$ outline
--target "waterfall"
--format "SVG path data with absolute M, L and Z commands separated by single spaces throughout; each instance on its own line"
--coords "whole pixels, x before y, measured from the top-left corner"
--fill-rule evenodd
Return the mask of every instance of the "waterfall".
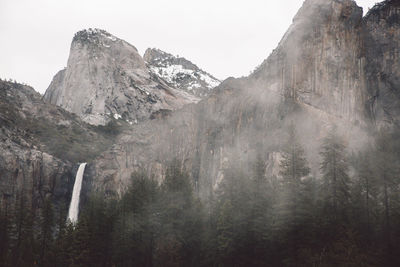
M 78 221 L 79 205 L 80 195 L 83 177 L 85 167 L 87 163 L 81 163 L 77 172 L 73 189 L 73 192 L 70 204 L 68 216 L 68 220 L 72 223 L 74 224 Z

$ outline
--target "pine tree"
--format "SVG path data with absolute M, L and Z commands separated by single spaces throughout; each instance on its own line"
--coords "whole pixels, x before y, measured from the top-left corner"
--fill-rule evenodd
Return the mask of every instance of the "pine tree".
M 289 137 L 282 154 L 282 159 L 280 163 L 280 174 L 282 177 L 283 200 L 281 203 L 283 204 L 282 211 L 287 213 L 286 219 L 297 220 L 300 215 L 298 208 L 300 202 L 303 184 L 302 179 L 309 175 L 310 171 L 305 155 L 304 150 L 299 142 L 294 125 L 292 123 L 289 128 Z
M 8 262 L 10 242 L 10 217 L 7 204 L 3 206 L 5 206 L 4 208 L 0 208 L 0 266 L 7 266 Z
M 352 206 L 353 210 L 352 215 L 353 220 L 361 232 L 366 241 L 371 241 L 374 230 L 372 225 L 376 224 L 376 219 L 378 207 L 378 195 L 379 195 L 376 165 L 372 157 L 377 153 L 371 146 L 358 155 L 353 163 L 357 172 L 352 188 L 351 194 L 352 198 Z
M 189 175 L 177 160 L 173 160 L 167 168 L 165 178 L 161 186 L 160 211 L 161 224 L 160 231 L 160 236 L 157 241 L 159 247 L 163 248 L 160 252 L 158 260 L 165 259 L 161 261 L 164 265 L 173 264 L 174 259 L 178 261 L 183 265 L 193 266 L 198 259 L 201 243 L 201 236 L 199 232 L 203 224 L 202 206 L 196 199 L 193 193 L 193 187 Z M 172 258 L 165 255 L 176 255 Z M 164 250 L 170 250 L 169 254 Z
M 388 254 L 388 259 L 393 262 L 398 262 L 396 255 L 399 251 L 399 249 L 395 252 L 396 245 L 400 238 L 398 239 L 400 222 L 400 197 L 399 198 L 400 190 L 399 188 L 400 184 L 399 171 L 400 157 L 399 153 L 400 149 L 399 132 L 391 129 L 381 129 L 376 139 L 376 162 L 378 178 L 378 185 L 380 189 L 379 197 L 383 211 L 383 226 L 382 224 L 384 245 Z
M 250 193 L 250 208 L 251 210 L 249 219 L 249 242 L 250 258 L 252 259 L 251 264 L 257 266 L 270 259 L 272 255 L 269 250 L 271 245 L 272 235 L 271 229 L 272 227 L 272 209 L 274 198 L 271 182 L 267 176 L 265 160 L 259 154 L 254 165 L 253 176 L 251 180 Z
M 335 125 L 329 132 L 327 136 L 324 138 L 320 154 L 322 158 L 321 167 L 320 167 L 323 177 L 323 193 L 326 212 L 328 216 L 332 215 L 334 221 L 347 219 L 347 211 L 350 198 L 350 179 L 348 173 L 348 169 L 349 169 L 346 156 L 346 148 L 343 139 L 338 134 Z
M 34 238 L 33 229 L 34 215 L 30 206 L 26 198 L 28 194 L 22 190 L 17 194 L 16 201 L 14 208 L 13 220 L 12 225 L 12 242 L 11 246 L 12 260 L 12 265 L 17 266 L 31 266 L 34 262 L 34 248 L 36 247 Z
M 137 265 L 140 266 L 153 266 L 153 253 L 155 249 L 154 241 L 156 237 L 156 230 L 160 225 L 160 212 L 158 208 L 157 203 L 159 196 L 159 187 L 156 181 L 152 179 L 142 172 L 137 172 L 132 174 L 131 184 L 126 193 L 120 202 L 119 213 L 115 228 L 113 228 L 118 230 L 114 233 L 114 246 L 115 250 L 113 254 L 114 260 L 118 265 L 125 266 Z
M 297 187 L 301 182 L 301 178 L 307 176 L 310 172 L 307 161 L 304 154 L 304 150 L 298 141 L 298 137 L 295 128 L 292 123 L 289 127 L 289 137 L 285 147 L 284 148 L 282 156 L 283 158 L 280 163 L 281 170 L 280 174 L 283 178 L 285 184 L 292 188 Z
M 229 200 L 225 200 L 220 209 L 217 224 L 217 232 L 218 252 L 222 263 L 228 265 L 226 266 L 232 265 L 232 260 L 234 257 L 233 253 L 235 244 L 234 235 L 235 230 L 233 224 L 233 209 L 232 205 Z
M 289 258 L 286 260 L 288 265 L 298 264 L 298 251 L 303 241 L 303 237 L 300 230 L 304 220 L 310 208 L 303 205 L 304 199 L 304 186 L 303 179 L 308 176 L 310 172 L 304 151 L 298 140 L 297 134 L 294 125 L 291 124 L 288 131 L 289 135 L 288 140 L 284 148 L 282 155 L 282 159 L 280 163 L 280 174 L 282 177 L 282 187 L 281 200 L 277 208 L 279 221 L 278 228 L 279 231 L 284 238 L 283 241 L 287 241 L 289 245 Z
M 51 266 L 53 259 L 52 251 L 49 250 L 52 246 L 53 238 L 54 218 L 53 207 L 50 199 L 46 199 L 43 207 L 41 212 L 40 221 L 40 233 L 39 237 L 40 251 L 40 264 L 43 266 Z
M 73 226 L 67 223 L 66 219 L 67 217 L 67 206 L 66 202 L 60 201 L 57 206 L 56 217 L 56 225 L 55 230 L 56 234 L 55 239 L 53 243 L 54 257 L 54 262 L 53 262 L 55 266 L 68 266 L 68 260 L 69 256 L 68 255 L 69 251 L 68 248 L 72 246 L 72 238 Z
M 96 263 L 91 261 L 93 260 L 92 253 L 92 247 L 90 246 L 91 242 L 90 241 L 92 237 L 90 229 L 93 225 L 89 225 L 88 220 L 81 215 L 78 222 L 76 226 L 73 230 L 73 241 L 71 249 L 71 254 L 69 254 L 70 258 L 72 262 L 72 266 L 89 266 L 92 264 Z

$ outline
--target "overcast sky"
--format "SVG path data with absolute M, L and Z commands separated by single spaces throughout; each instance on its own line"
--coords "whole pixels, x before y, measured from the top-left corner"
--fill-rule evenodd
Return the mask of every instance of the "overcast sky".
M 170 53 L 185 57 L 221 80 L 231 76 L 237 77 L 246 75 L 265 59 L 276 46 L 291 23 L 293 17 L 302 4 L 304 0 L 249 0 L 245 1 L 227 0 L 203 0 L 199 1 L 179 0 L 111 0 L 0 0 L 0 78 L 11 78 L 30 85 L 43 94 L 56 72 L 66 66 L 71 42 L 74 33 L 84 28 L 101 28 L 137 47 L 141 55 L 149 47 L 155 47 Z M 366 10 L 378 0 L 359 0 L 356 2 Z

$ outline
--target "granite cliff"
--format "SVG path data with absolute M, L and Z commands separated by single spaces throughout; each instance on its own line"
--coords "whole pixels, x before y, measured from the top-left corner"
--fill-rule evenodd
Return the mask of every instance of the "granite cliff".
M 363 20 L 363 34 L 365 65 L 364 74 L 366 78 L 365 86 L 368 97 L 366 103 L 366 107 L 368 114 L 378 125 L 387 124 L 394 124 L 399 125 L 400 116 L 400 66 L 399 62 L 400 36 L 400 2 L 395 0 L 381 2 L 378 4 L 367 13 Z
M 318 155 L 318 147 L 329 126 L 335 124 L 346 138 L 350 151 L 357 151 L 370 141 L 370 136 L 378 127 L 395 125 L 398 119 L 397 112 L 400 103 L 397 99 L 397 86 L 399 62 L 395 60 L 400 40 L 395 38 L 400 28 L 397 1 L 386 1 L 376 6 L 363 18 L 361 9 L 352 0 L 307 0 L 294 18 L 293 23 L 275 50 L 249 77 L 226 80 L 206 98 L 195 105 L 187 106 L 165 118 L 143 123 L 124 133 L 112 149 L 102 154 L 89 167 L 93 173 L 94 187 L 121 193 L 129 182 L 130 173 L 142 167 L 162 179 L 168 159 L 178 158 L 191 173 L 194 182 L 202 197 L 209 197 L 224 175 L 224 170 L 230 161 L 239 159 L 245 170 L 258 154 L 262 156 L 270 173 L 277 175 L 282 143 L 285 139 L 287 125 L 294 122 L 299 132 L 311 162 L 319 162 L 311 156 Z M 317 174 L 319 165 L 313 165 L 311 170 Z
M 365 79 L 363 70 L 365 61 L 362 55 L 362 9 L 356 5 L 355 1 L 349 0 L 334 1 L 316 0 L 307 0 L 295 17 L 292 24 L 277 47 L 273 52 L 250 77 L 258 82 L 267 90 L 274 91 L 286 98 L 291 98 L 333 115 L 355 121 L 364 119 Z
M 398 1 L 385 1 L 375 6 L 363 18 L 361 10 L 353 0 L 307 0 L 294 18 L 291 26 L 275 50 L 250 76 L 238 79 L 229 78 L 211 91 L 212 83 L 203 84 L 194 73 L 204 73 L 191 62 L 154 49 L 148 50 L 143 59 L 133 46 L 101 30 L 87 30 L 77 33 L 71 45 L 71 52 L 67 68 L 56 75 L 44 97 L 50 108 L 63 111 L 50 104 L 55 104 L 77 115 L 73 120 L 85 129 L 81 134 L 93 133 L 101 139 L 103 135 L 81 121 L 78 117 L 91 124 L 104 124 L 108 122 L 119 122 L 123 127 L 121 133 L 104 146 L 95 145 L 95 150 L 89 149 L 87 154 L 80 154 L 80 161 L 89 161 L 86 174 L 94 188 L 105 191 L 111 195 L 122 193 L 129 183 L 132 172 L 143 168 L 162 180 L 168 160 L 176 158 L 190 171 L 195 187 L 203 198 L 208 198 L 224 176 L 224 171 L 232 160 L 239 161 L 243 170 L 251 168 L 250 164 L 258 155 L 263 158 L 269 173 L 279 175 L 278 164 L 287 126 L 292 123 L 296 125 L 311 162 L 316 162 L 312 168 L 313 173 L 318 173 L 318 160 L 312 157 L 317 154 L 320 141 L 331 124 L 335 124 L 346 138 L 350 150 L 356 152 L 370 141 L 370 135 L 380 127 L 398 125 L 400 106 L 399 91 L 400 83 L 399 62 L 400 6 Z M 164 76 L 164 70 L 172 66 L 193 71 L 193 76 L 178 75 Z M 190 90 L 193 81 L 204 87 L 201 91 Z M 39 149 L 64 161 L 55 151 Z M 78 148 L 65 149 L 74 155 Z M 78 161 L 73 155 L 66 164 Z
M 103 30 L 95 29 L 88 29 L 76 33 L 72 42 L 67 67 L 56 74 L 44 96 L 45 101 L 59 106 L 77 115 L 87 122 L 96 125 L 105 125 L 113 117 L 133 124 L 149 118 L 152 113 L 161 110 L 174 110 L 180 108 L 185 104 L 198 102 L 198 98 L 181 90 L 171 87 L 163 80 L 149 70 L 135 47 Z
M 41 207 L 45 199 L 51 197 L 60 204 L 65 205 L 71 197 L 71 192 L 78 163 L 92 160 L 100 153 L 110 147 L 115 140 L 116 132 L 120 127 L 116 121 L 105 127 L 98 127 L 87 124 L 74 115 L 57 106 L 46 103 L 42 100 L 42 96 L 31 87 L 14 82 L 0 80 L 0 204 L 11 206 L 21 195 L 34 210 Z

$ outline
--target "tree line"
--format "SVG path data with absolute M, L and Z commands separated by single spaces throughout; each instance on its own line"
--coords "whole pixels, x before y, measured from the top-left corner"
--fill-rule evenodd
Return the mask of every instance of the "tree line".
M 178 161 L 172 161 L 161 184 L 144 172 L 132 173 L 132 183 L 120 199 L 105 199 L 100 193 L 92 194 L 82 209 L 78 224 L 72 225 L 65 221 L 66 209 L 54 208 L 51 199 L 46 200 L 39 212 L 32 211 L 21 193 L 14 208 L 2 207 L 0 214 L 0 265 L 5 266 L 266 266 L 399 266 L 400 238 L 400 188 L 399 167 L 400 140 L 398 131 L 384 130 L 378 133 L 373 144 L 358 153 L 348 153 L 345 142 L 334 126 L 323 140 L 320 149 L 320 173 L 312 176 L 307 158 L 294 126 L 289 126 L 287 141 L 283 149 L 279 177 L 267 173 L 263 155 L 258 155 L 249 173 L 243 171 L 234 159 L 224 174 L 224 178 L 207 201 L 200 200 L 193 188 L 193 183 L 188 173 Z

